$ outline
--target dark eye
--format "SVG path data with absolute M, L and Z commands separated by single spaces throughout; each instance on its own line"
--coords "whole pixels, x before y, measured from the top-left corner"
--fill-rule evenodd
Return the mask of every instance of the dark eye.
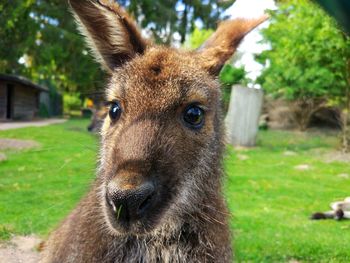
M 114 121 L 117 121 L 120 117 L 122 110 L 119 102 L 117 101 L 115 101 L 110 104 L 109 114 L 110 118 Z
M 185 110 L 183 116 L 183 120 L 184 120 L 186 125 L 193 129 L 198 129 L 202 127 L 204 122 L 204 110 L 202 109 L 198 106 L 194 105 L 189 105 Z

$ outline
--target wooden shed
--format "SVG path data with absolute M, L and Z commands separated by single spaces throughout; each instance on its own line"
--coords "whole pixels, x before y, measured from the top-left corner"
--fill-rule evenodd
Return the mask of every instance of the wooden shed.
M 0 74 L 0 121 L 13 120 L 31 120 L 38 117 L 40 100 L 40 93 L 48 93 L 48 89 L 39 85 L 35 84 L 27 79 L 19 76 Z

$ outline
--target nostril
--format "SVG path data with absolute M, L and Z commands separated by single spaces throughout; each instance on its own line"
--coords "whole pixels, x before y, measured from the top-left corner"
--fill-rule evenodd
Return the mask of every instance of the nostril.
M 110 209 L 114 217 L 118 220 L 124 221 L 137 220 L 141 219 L 152 206 L 155 200 L 156 193 L 153 183 L 145 183 L 140 186 L 134 189 L 122 190 L 113 186 L 109 188 L 106 194 L 106 200 Z
M 138 208 L 137 214 L 140 216 L 142 216 L 147 210 L 151 205 L 152 204 L 152 200 L 154 195 L 154 193 L 151 194 L 147 197 L 146 198 L 140 205 Z
M 112 210 L 113 212 L 113 214 L 116 218 L 118 220 L 123 218 L 126 219 L 128 218 L 128 214 L 126 210 L 127 209 L 126 205 L 126 201 L 122 199 L 120 199 L 115 195 L 110 195 L 112 196 L 106 195 L 107 202 Z

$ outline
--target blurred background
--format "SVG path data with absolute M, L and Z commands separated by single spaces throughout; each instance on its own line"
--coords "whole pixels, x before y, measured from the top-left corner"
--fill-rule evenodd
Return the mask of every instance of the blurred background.
M 334 1 L 288 0 L 176 0 L 162 1 L 140 0 L 119 0 L 120 4 L 136 19 L 144 35 L 158 43 L 188 49 L 198 48 L 212 33 L 220 20 L 239 17 L 252 18 L 268 13 L 271 18 L 245 38 L 235 55 L 220 73 L 219 80 L 222 86 L 222 99 L 228 135 L 228 144 L 224 162 L 226 175 L 224 191 L 232 214 L 232 228 L 237 262 L 350 262 L 349 242 L 350 226 L 348 222 L 324 221 L 310 221 L 309 217 L 314 211 L 327 211 L 330 202 L 350 196 L 350 51 L 350 2 L 345 0 Z M 76 204 L 94 179 L 98 147 L 98 132 L 105 114 L 103 91 L 107 76 L 93 59 L 76 27 L 66 0 L 0 0 L 0 262 L 15 262 L 19 259 L 29 262 L 36 262 L 38 244 Z

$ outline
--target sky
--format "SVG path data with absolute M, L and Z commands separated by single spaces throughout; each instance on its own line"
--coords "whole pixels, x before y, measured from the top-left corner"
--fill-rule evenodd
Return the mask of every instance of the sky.
M 253 55 L 255 53 L 259 53 L 264 50 L 269 48 L 269 46 L 265 44 L 258 43 L 262 38 L 262 37 L 259 31 L 263 28 L 268 27 L 268 21 L 262 24 L 256 29 L 248 34 L 245 38 L 237 50 L 244 55 L 235 64 L 235 66 L 241 66 L 243 65 L 248 73 L 247 76 L 253 80 L 255 80 L 260 74 L 262 67 L 259 63 L 255 62 Z M 268 9 L 275 10 L 276 6 L 273 0 L 237 0 L 234 4 L 225 11 L 225 15 L 229 15 L 232 19 L 240 17 L 247 18 L 256 18 L 264 14 L 264 10 Z

